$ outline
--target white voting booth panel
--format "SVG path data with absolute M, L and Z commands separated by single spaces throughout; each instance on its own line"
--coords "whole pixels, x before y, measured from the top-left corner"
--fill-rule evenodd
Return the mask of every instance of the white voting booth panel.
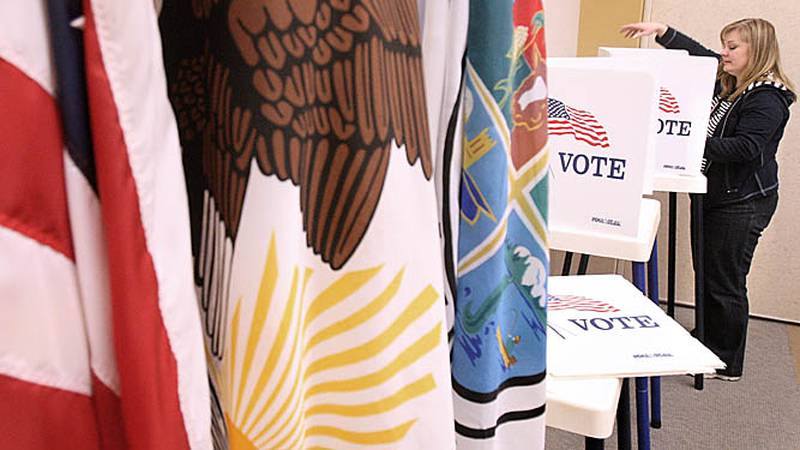
M 550 277 L 548 291 L 548 374 L 559 377 L 596 377 L 601 376 L 632 377 L 695 373 L 709 373 L 724 366 L 721 360 L 704 346 L 624 278 L 617 275 L 584 275 L 585 276 Z
M 599 56 L 611 56 L 611 54 L 618 56 L 626 56 L 655 55 L 662 56 L 666 55 L 673 56 L 689 56 L 688 50 L 678 49 L 646 48 L 629 48 L 623 47 L 619 48 L 615 47 L 599 47 L 598 52 Z
M 640 209 L 638 231 L 636 236 L 617 235 L 607 234 L 600 237 L 596 234 L 556 228 L 551 226 L 549 230 L 549 240 L 551 248 L 559 250 L 638 262 L 645 262 L 649 260 L 660 221 L 660 203 L 654 199 L 640 199 Z
M 588 233 L 597 236 L 624 236 L 634 239 L 639 232 L 641 195 L 652 189 L 654 120 L 657 89 L 654 77 L 625 59 L 601 58 L 551 58 L 548 63 L 549 97 L 550 203 L 549 227 L 553 231 Z
M 699 173 L 695 174 L 685 174 L 661 172 L 656 174 L 654 181 L 654 190 L 661 192 L 705 193 L 707 190 L 707 180 L 705 176 Z
M 603 439 L 608 437 L 612 434 L 622 382 L 621 378 L 595 378 L 587 379 L 561 378 L 550 376 L 547 381 L 546 388 L 547 407 L 546 422 L 547 426 L 591 437 Z
M 548 63 L 548 81 L 550 85 L 549 95 L 552 95 L 552 87 L 553 69 L 568 68 L 595 71 L 616 70 L 629 72 L 646 73 L 652 77 L 655 83 L 653 87 L 655 98 L 658 97 L 658 85 L 657 80 L 660 69 L 656 68 L 644 67 L 637 62 L 618 58 L 588 57 L 565 57 L 563 58 L 549 58 Z M 618 82 L 611 85 L 596 85 L 603 80 L 593 80 L 596 89 L 611 93 L 615 92 L 618 96 L 610 95 L 604 97 L 611 97 L 611 105 L 606 104 L 612 109 L 618 111 L 626 110 L 633 116 L 632 110 L 638 110 L 639 115 L 646 114 L 651 110 L 654 118 L 656 114 L 656 105 L 648 105 L 643 101 L 640 105 L 634 104 L 628 105 L 632 92 L 623 86 L 621 91 Z M 644 178 L 642 194 L 648 195 L 653 193 L 654 174 L 656 169 L 655 152 L 655 141 L 651 139 L 646 142 L 645 148 L 637 148 L 635 152 L 640 164 L 644 166 Z M 589 104 L 599 101 L 604 101 L 602 97 L 597 96 L 597 91 L 587 92 Z M 652 124 L 651 136 L 655 134 L 657 124 Z M 579 89 L 579 86 L 567 86 L 566 89 Z M 640 111 L 639 106 L 646 108 Z M 629 129 L 623 126 L 624 131 Z
M 659 182 L 658 178 L 664 175 L 699 175 L 705 142 L 715 78 L 718 64 L 716 58 L 690 56 L 684 51 L 653 49 L 612 48 L 600 47 L 599 55 L 636 61 L 641 66 L 658 69 L 657 78 L 659 85 L 656 136 L 656 188 L 673 181 L 693 184 L 694 180 L 678 179 Z M 685 192 L 684 184 L 679 184 L 678 189 Z

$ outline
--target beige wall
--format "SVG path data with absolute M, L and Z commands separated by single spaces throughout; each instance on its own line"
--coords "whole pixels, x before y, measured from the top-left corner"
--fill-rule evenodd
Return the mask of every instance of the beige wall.
M 573 57 L 577 55 L 578 39 L 578 31 L 581 4 L 581 0 L 544 0 L 543 4 L 546 16 L 546 21 L 545 36 L 548 56 L 553 57 Z
M 648 19 L 666 22 L 686 32 L 711 48 L 719 48 L 717 33 L 725 24 L 742 17 L 753 16 L 766 18 L 776 26 L 780 41 L 784 67 L 796 84 L 800 84 L 800 42 L 791 32 L 800 28 L 800 8 L 796 0 L 775 0 L 756 2 L 745 0 L 645 0 L 643 7 L 629 0 L 581 0 L 579 28 L 559 27 L 559 32 L 579 37 L 578 54 L 596 54 L 596 45 L 619 45 L 610 37 L 623 22 L 635 20 L 637 12 Z M 749 279 L 751 313 L 764 316 L 800 321 L 800 299 L 797 294 L 800 289 L 800 234 L 796 223 L 800 209 L 800 106 L 795 105 L 792 109 L 794 117 L 789 124 L 779 152 L 781 197 L 777 213 L 757 249 Z M 693 303 L 693 274 L 691 268 L 688 232 L 689 201 L 685 194 L 678 194 L 678 282 L 677 297 L 679 302 Z M 659 234 L 659 249 L 661 276 L 661 297 L 666 299 L 667 194 L 659 194 L 655 196 L 662 202 L 662 222 Z M 630 265 L 603 258 L 592 258 L 589 273 L 616 273 L 630 274 Z M 551 261 L 552 273 L 560 274 L 563 257 L 562 252 L 553 252 Z M 551 0 L 550 15 L 555 17 L 565 13 L 557 0 Z M 656 46 L 649 38 L 642 46 Z M 573 269 L 578 265 L 577 256 L 573 262 Z

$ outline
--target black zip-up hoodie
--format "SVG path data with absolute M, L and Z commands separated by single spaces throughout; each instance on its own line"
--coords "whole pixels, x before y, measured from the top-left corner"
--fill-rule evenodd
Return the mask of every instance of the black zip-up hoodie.
M 713 136 L 707 138 L 704 155 L 708 162 L 707 173 L 708 189 L 705 203 L 707 207 L 722 204 L 735 203 L 757 196 L 773 195 L 778 190 L 778 166 L 775 156 L 789 116 L 789 107 L 796 99 L 795 94 L 778 83 L 757 82 L 750 85 L 733 103 L 714 131 Z M 692 56 L 713 56 L 719 60 L 721 56 L 715 52 L 706 48 L 689 37 L 670 27 L 662 37 L 657 37 L 656 41 L 666 48 L 687 50 Z M 719 94 L 721 87 L 718 82 L 715 88 L 715 95 Z

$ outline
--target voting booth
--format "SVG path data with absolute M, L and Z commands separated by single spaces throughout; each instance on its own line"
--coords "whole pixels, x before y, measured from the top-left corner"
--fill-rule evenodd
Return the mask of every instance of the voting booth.
M 599 58 L 551 58 L 548 62 L 549 81 L 548 120 L 550 160 L 550 205 L 549 224 L 551 248 L 588 254 L 641 261 L 648 260 L 658 223 L 660 208 L 657 201 L 642 198 L 643 194 L 652 193 L 655 164 L 656 111 L 658 88 L 655 71 L 632 59 Z
M 681 179 L 675 180 L 676 175 L 691 177 L 701 175 L 701 165 L 718 62 L 715 58 L 691 56 L 682 50 L 616 48 L 600 47 L 598 55 L 615 59 L 627 59 L 639 65 L 654 68 L 658 89 L 656 124 L 656 180 L 657 190 L 691 192 L 697 190 L 673 189 L 669 188 Z M 683 182 L 690 183 L 690 179 Z
M 548 117 L 551 180 L 550 187 L 551 210 L 550 227 L 560 227 L 631 236 L 636 234 L 638 224 L 637 219 L 647 171 L 645 149 L 652 133 L 655 92 L 655 81 L 649 73 L 628 68 L 615 62 L 588 65 L 579 58 L 567 60 L 552 58 L 549 64 L 549 82 Z
M 642 294 L 647 291 L 653 301 L 658 302 L 657 261 L 654 244 L 660 218 L 660 202 L 641 196 L 652 194 L 660 173 L 668 169 L 672 177 L 693 178 L 685 173 L 694 172 L 699 178 L 701 152 L 691 153 L 691 144 L 668 163 L 656 158 L 660 133 L 685 138 L 695 134 L 691 127 L 706 127 L 699 121 L 681 127 L 677 114 L 693 112 L 700 106 L 681 103 L 663 82 L 664 65 L 651 60 L 620 57 L 552 58 L 548 61 L 549 100 L 548 110 L 550 189 L 549 239 L 551 249 L 632 261 L 635 287 L 617 275 L 609 279 L 581 277 L 550 278 L 548 353 L 548 425 L 600 439 L 609 436 L 617 398 L 621 409 L 628 406 L 626 377 L 636 377 L 637 429 L 641 448 L 649 448 L 648 376 L 684 373 L 710 373 L 720 366 L 719 360 Z M 653 378 L 653 421 L 660 425 L 660 387 L 658 378 Z M 609 311 L 580 310 L 586 302 Z M 679 52 L 668 52 L 671 58 L 689 58 Z M 663 122 L 662 114 L 671 114 L 670 119 L 678 122 Z M 645 284 L 644 261 L 650 268 Z M 620 422 L 621 434 L 629 425 Z M 613 315 L 624 310 L 631 315 Z M 708 102 L 705 111 L 707 124 Z
M 578 277 L 550 277 L 548 299 L 548 370 L 551 375 L 562 377 L 602 377 L 607 376 L 630 377 L 695 373 L 707 373 L 724 368 L 724 363 L 632 285 L 619 275 L 587 275 Z
M 658 376 L 694 373 L 711 373 L 724 366 L 721 360 L 642 294 L 640 290 L 619 275 L 586 275 L 548 278 L 548 375 L 547 394 L 548 408 L 547 425 L 586 436 L 586 448 L 604 448 L 601 440 L 611 436 L 615 419 L 629 415 L 620 411 L 629 403 L 626 377 L 636 377 L 637 431 L 640 448 L 649 448 L 649 429 L 646 399 L 647 376 Z M 621 436 L 629 432 L 629 423 L 618 423 Z M 660 401 L 660 397 L 654 397 L 653 402 Z
M 701 165 L 707 133 L 708 122 L 718 63 L 715 58 L 691 56 L 684 50 L 614 48 L 600 47 L 599 54 L 610 59 L 624 59 L 636 61 L 641 65 L 656 68 L 659 87 L 658 114 L 658 125 L 656 135 L 656 154 L 657 166 L 654 184 L 656 190 L 669 193 L 668 204 L 667 310 L 669 315 L 674 315 L 676 289 L 675 285 L 677 228 L 677 193 L 687 193 L 693 197 L 691 213 L 693 241 L 702 246 L 703 210 L 703 195 L 706 191 L 706 178 L 701 172 Z M 697 335 L 702 341 L 704 334 L 702 319 L 703 314 L 702 289 L 704 275 L 702 269 L 703 264 L 698 262 L 694 275 L 696 296 L 695 319 Z M 695 381 L 696 389 L 703 389 L 703 380 L 698 376 Z

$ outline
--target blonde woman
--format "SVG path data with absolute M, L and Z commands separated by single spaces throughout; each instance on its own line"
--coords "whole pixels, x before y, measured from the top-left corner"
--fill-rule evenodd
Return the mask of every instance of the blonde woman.
M 656 34 L 656 42 L 669 49 L 686 49 L 691 55 L 717 57 L 719 66 L 704 155 L 708 189 L 703 205 L 704 303 L 705 344 L 727 364 L 726 370 L 718 371 L 715 378 L 737 382 L 742 376 L 749 311 L 746 282 L 757 241 L 775 213 L 778 197 L 778 166 L 775 156 L 789 116 L 789 108 L 796 98 L 793 85 L 781 69 L 778 43 L 773 25 L 764 19 L 746 18 L 726 25 L 720 33 L 722 48 L 720 54 L 708 49 L 689 37 L 662 23 L 635 23 L 622 26 L 620 32 L 631 39 Z

